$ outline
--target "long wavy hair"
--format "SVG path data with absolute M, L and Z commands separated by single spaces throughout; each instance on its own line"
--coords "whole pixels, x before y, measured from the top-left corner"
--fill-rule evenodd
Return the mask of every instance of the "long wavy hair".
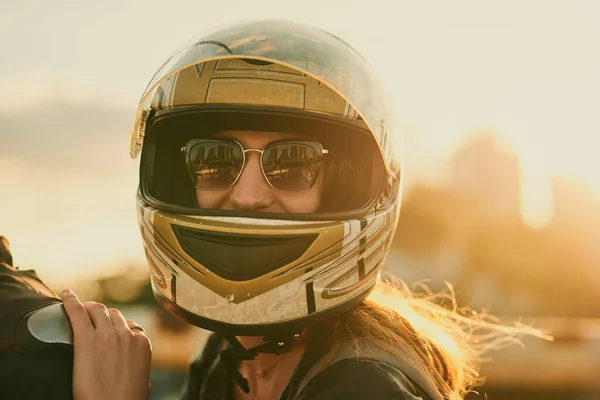
M 392 355 L 402 358 L 408 353 L 418 363 L 417 370 L 426 371 L 424 378 L 435 386 L 444 398 L 454 400 L 462 399 L 474 386 L 481 382 L 479 371 L 480 365 L 489 350 L 520 343 L 519 336 L 532 335 L 545 338 L 549 337 L 534 329 L 517 322 L 512 326 L 503 325 L 490 315 L 458 307 L 450 283 L 446 292 L 434 294 L 424 285 L 419 285 L 417 290 L 411 290 L 402 280 L 388 275 L 378 283 L 367 299 L 330 326 L 330 348 L 322 364 L 325 368 L 328 364 L 327 360 L 333 360 L 341 345 L 366 340 Z M 324 207 L 330 208 L 340 201 L 348 201 L 349 195 L 360 191 L 366 180 L 347 158 L 337 158 L 325 168 Z M 316 369 L 312 374 L 318 374 L 322 369 Z M 320 337 L 314 340 L 324 340 Z

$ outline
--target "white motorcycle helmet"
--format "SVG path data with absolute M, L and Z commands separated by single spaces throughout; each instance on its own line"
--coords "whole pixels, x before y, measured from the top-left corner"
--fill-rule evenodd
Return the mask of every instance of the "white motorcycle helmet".
M 176 53 L 159 69 L 145 91 L 138 106 L 131 135 L 131 157 L 141 156 L 137 210 L 155 297 L 167 310 L 200 327 L 229 335 L 269 335 L 292 331 L 338 316 L 361 302 L 377 282 L 398 218 L 402 180 L 398 136 L 388 101 L 370 66 L 352 47 L 327 32 L 297 23 L 271 20 L 239 24 L 208 34 Z M 277 143 L 262 151 L 261 164 L 265 178 L 275 190 L 292 191 L 309 190 L 317 175 L 323 174 L 323 196 L 318 212 L 289 214 L 200 208 L 196 200 L 196 190 L 218 190 L 235 184 L 245 153 L 236 142 L 224 145 L 211 141 L 214 133 L 225 130 L 247 130 L 298 134 L 307 139 L 297 143 Z

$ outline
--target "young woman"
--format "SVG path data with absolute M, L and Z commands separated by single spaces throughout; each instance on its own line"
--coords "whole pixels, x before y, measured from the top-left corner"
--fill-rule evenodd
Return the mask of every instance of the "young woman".
M 235 25 L 206 35 L 170 58 L 154 76 L 139 104 L 131 137 L 131 155 L 141 154 L 138 208 L 139 222 L 156 298 L 167 310 L 193 324 L 214 332 L 199 358 L 192 363 L 183 393 L 184 399 L 460 399 L 476 377 L 476 349 L 469 344 L 469 331 L 483 323 L 475 321 L 464 323 L 461 316 L 382 282 L 380 274 L 399 215 L 402 176 L 399 137 L 386 96 L 363 57 L 341 40 L 319 29 L 283 21 L 265 21 Z M 129 329 L 120 315 L 95 305 L 85 317 L 84 308 L 72 293 L 65 293 L 65 306 L 75 331 L 75 398 L 146 398 L 149 354 L 138 329 Z M 112 345 L 111 351 L 95 347 L 90 337 Z

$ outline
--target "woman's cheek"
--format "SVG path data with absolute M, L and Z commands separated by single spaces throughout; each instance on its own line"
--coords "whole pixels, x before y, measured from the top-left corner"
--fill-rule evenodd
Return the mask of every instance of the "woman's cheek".
M 228 190 L 218 191 L 202 191 L 196 190 L 196 198 L 199 208 L 206 209 L 222 209 L 225 203 L 227 196 Z
M 315 213 L 319 209 L 320 201 L 320 190 L 314 190 L 318 188 L 314 188 L 309 191 L 295 194 L 281 194 L 278 199 L 286 213 Z

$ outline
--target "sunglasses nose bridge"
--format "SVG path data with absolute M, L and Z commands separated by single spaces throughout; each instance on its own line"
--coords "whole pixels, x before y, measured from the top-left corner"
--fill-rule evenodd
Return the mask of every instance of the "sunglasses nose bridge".
M 261 171 L 262 169 L 262 158 L 264 151 L 263 149 L 250 148 L 248 149 L 243 149 L 244 160 L 244 164 L 242 170 L 245 169 L 246 165 L 248 164 L 249 158 L 247 154 L 247 153 L 252 152 L 257 152 L 258 154 L 258 164 L 261 165 Z
M 249 159 L 247 153 L 251 152 L 255 152 L 258 153 L 258 163 L 263 174 L 264 176 L 264 171 L 262 165 L 262 158 L 264 151 L 264 149 L 253 148 L 249 148 L 247 149 L 243 149 L 244 159 L 244 164 L 242 169 L 239 174 L 243 173 L 243 171 L 246 167 L 248 163 Z M 266 175 L 265 178 L 266 180 Z
M 248 152 L 258 152 L 261 156 L 264 152 L 264 149 L 250 148 L 246 149 L 244 149 L 243 152 L 245 155 Z

